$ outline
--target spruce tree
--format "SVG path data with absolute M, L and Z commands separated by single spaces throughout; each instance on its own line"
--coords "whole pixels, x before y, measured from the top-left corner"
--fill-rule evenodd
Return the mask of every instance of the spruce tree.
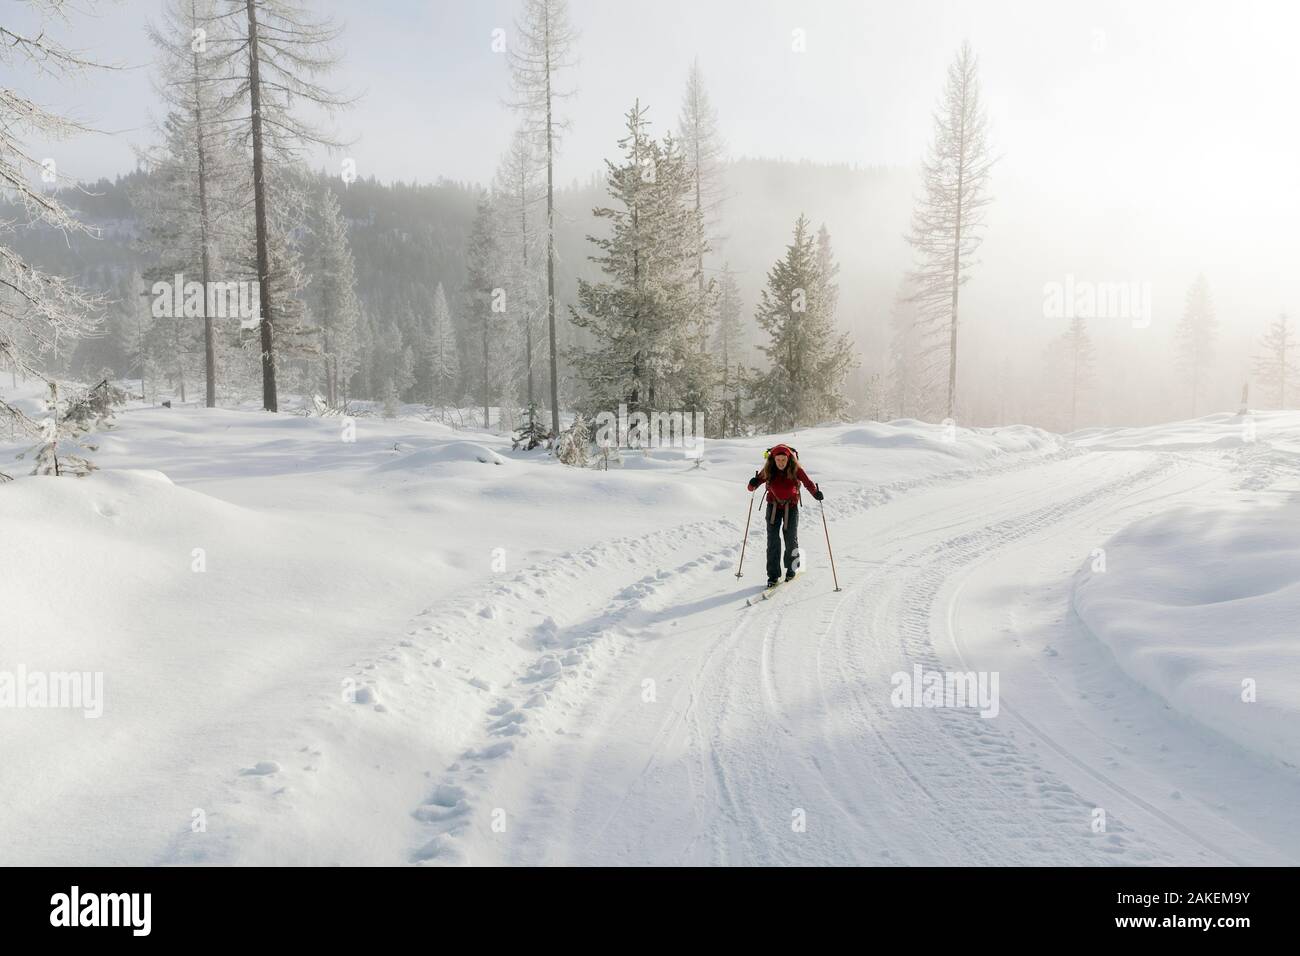
M 1260 342 L 1262 353 L 1254 359 L 1254 370 L 1261 382 L 1273 392 L 1277 409 L 1285 409 L 1289 383 L 1297 371 L 1295 364 L 1289 359 L 1289 354 L 1297 345 L 1290 329 L 1287 316 L 1283 313 L 1272 323 Z
M 483 427 L 490 428 L 490 408 L 494 400 L 499 400 L 503 389 L 499 350 L 503 340 L 505 309 L 508 299 L 504 285 L 501 251 L 496 234 L 496 215 L 490 195 L 484 194 L 480 199 L 466 249 L 466 280 L 464 289 L 465 325 L 471 339 L 466 355 L 474 372 L 472 379 L 484 412 Z
M 649 135 L 645 110 L 637 102 L 626 115 L 626 134 L 617 142 L 624 155 L 619 163 L 607 161 L 607 189 L 615 204 L 593 210 L 595 216 L 609 221 L 609 235 L 587 237 L 598 251 L 591 258 L 606 277 L 598 282 L 578 280 L 578 305 L 570 310 L 573 323 L 589 333 L 595 344 L 589 349 L 575 349 L 572 358 L 585 393 L 584 405 L 590 412 L 615 411 L 623 403 L 633 412 L 662 410 L 707 411 L 717 379 L 716 363 L 707 346 L 707 321 L 714 291 L 701 296 L 698 283 L 699 215 L 691 203 L 692 183 L 683 152 L 670 134 L 661 143 Z
M 1063 337 L 1063 345 L 1067 363 L 1066 370 L 1068 393 L 1069 414 L 1068 421 L 1070 431 L 1076 430 L 1077 424 L 1080 393 L 1088 388 L 1091 383 L 1094 358 L 1094 349 L 1083 318 L 1077 316 L 1071 320 L 1069 328 Z
M 1198 400 L 1207 378 L 1217 336 L 1217 321 L 1208 282 L 1204 274 L 1200 274 L 1189 288 L 1186 295 L 1184 313 L 1175 331 L 1175 350 L 1177 367 L 1186 380 L 1191 396 L 1191 413 L 1194 418 L 1198 410 Z
M 348 240 L 346 223 L 334 192 L 329 187 L 318 187 L 309 214 L 309 242 L 304 258 L 312 278 L 307 290 L 311 325 L 320 332 L 319 367 L 314 379 L 323 386 L 326 400 L 331 408 L 338 408 L 347 382 L 359 365 L 357 331 L 360 308 L 355 289 L 355 264 Z
M 836 332 L 832 307 L 834 303 L 833 271 L 828 275 L 824 263 L 830 262 L 812 236 L 807 218 L 801 214 L 795 224 L 793 239 L 784 256 L 772 266 L 755 316 L 770 340 L 759 347 L 770 360 L 770 368 L 759 376 L 754 384 L 755 414 L 766 429 L 775 433 L 839 418 L 848 408 L 843 382 L 855 362 L 849 334 Z
M 459 353 L 454 326 L 442 284 L 438 283 L 435 293 L 431 318 L 429 339 L 426 345 L 426 358 L 430 391 L 428 397 L 429 402 L 436 407 L 443 408 L 454 403 L 459 366 Z

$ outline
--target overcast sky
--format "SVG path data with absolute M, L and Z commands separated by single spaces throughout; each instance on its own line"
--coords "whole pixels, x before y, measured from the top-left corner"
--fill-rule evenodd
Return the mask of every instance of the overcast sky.
M 639 96 L 659 130 L 676 120 L 689 63 L 698 57 L 732 155 L 916 168 L 931 136 L 931 114 L 953 54 L 965 38 L 977 51 L 997 163 L 987 256 L 991 262 L 1040 261 L 1023 279 L 1027 302 L 1047 276 L 1092 271 L 1097 279 L 1153 279 L 1170 314 L 1196 272 L 1210 272 L 1227 320 L 1237 316 L 1252 336 L 1260 319 L 1299 303 L 1300 125 L 1295 119 L 1300 80 L 1300 5 L 1293 0 L 1239 3 L 1144 0 L 981 0 L 888 0 L 570 0 L 580 63 L 563 82 L 577 92 L 560 107 L 571 123 L 557 169 L 560 184 L 595 174 L 615 151 L 625 111 Z M 340 125 L 360 175 L 392 180 L 489 182 L 517 119 L 503 104 L 509 94 L 506 56 L 491 49 L 494 29 L 513 33 L 516 0 L 317 0 L 345 26 L 336 85 L 363 97 Z M 0 78 L 110 133 L 49 147 L 63 176 L 94 179 L 133 168 L 133 146 L 149 141 L 151 51 L 142 26 L 159 12 L 160 0 L 99 0 L 96 18 L 77 17 L 60 35 L 95 58 L 129 67 L 73 84 L 35 83 L 29 74 Z M 804 31 L 805 51 L 792 49 L 795 30 Z M 315 161 L 338 169 L 342 155 Z
M 1295 172 L 1300 133 L 1293 119 L 1300 74 L 1294 49 L 1300 17 L 1296 3 L 1095 2 L 865 2 L 861 0 L 572 0 L 580 63 L 567 80 L 577 93 L 562 106 L 572 123 L 559 169 L 563 180 L 590 174 L 612 151 L 623 113 L 638 95 L 658 124 L 676 121 L 687 65 L 698 55 L 732 153 L 858 164 L 916 164 L 929 134 L 929 115 L 954 49 L 967 37 L 979 53 L 995 143 L 1015 172 L 1067 179 L 1075 169 L 1121 176 L 1117 190 L 1183 188 L 1208 175 L 1236 172 L 1243 155 L 1269 172 Z M 514 0 L 320 0 L 346 27 L 338 86 L 365 94 L 360 106 L 341 122 L 360 172 L 385 180 L 488 179 L 515 120 L 502 104 L 508 93 L 505 57 L 490 48 L 494 28 L 513 32 Z M 62 36 L 102 60 L 141 67 L 72 85 L 34 84 L 28 76 L 2 78 L 113 133 L 58 146 L 61 171 L 77 176 L 113 175 L 133 166 L 132 145 L 147 139 L 150 49 L 142 25 L 159 10 L 159 0 L 101 0 L 95 19 L 77 18 Z M 806 53 L 791 50 L 795 29 L 806 31 Z

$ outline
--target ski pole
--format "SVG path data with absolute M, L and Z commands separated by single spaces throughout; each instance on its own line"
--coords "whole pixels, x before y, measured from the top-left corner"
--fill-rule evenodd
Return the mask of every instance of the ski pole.
M 742 549 L 736 577 L 740 579 L 743 566 L 743 559 L 748 536 L 748 531 L 752 514 L 752 507 L 756 490 L 750 494 L 751 495 L 744 536 L 742 539 Z
M 833 553 L 829 539 L 829 535 L 824 512 L 824 501 L 821 504 L 821 513 L 831 566 L 832 570 L 834 585 L 834 591 L 839 593 L 842 589 L 838 585 L 837 577 L 834 564 Z

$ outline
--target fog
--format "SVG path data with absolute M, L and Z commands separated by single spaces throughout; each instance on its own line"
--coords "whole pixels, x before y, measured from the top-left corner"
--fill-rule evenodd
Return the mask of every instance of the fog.
M 722 233 L 709 263 L 745 259 L 741 286 L 751 310 L 767 267 L 782 254 L 798 211 L 829 229 L 841 267 L 838 324 L 853 333 L 865 375 L 889 376 L 889 323 L 896 290 L 913 257 L 904 239 L 946 69 L 964 40 L 977 54 L 993 167 L 983 244 L 962 293 L 958 416 L 975 424 L 1016 419 L 1061 427 L 1047 405 L 1053 377 L 1044 352 L 1069 324 L 1044 305 L 1055 286 L 1130 283 L 1150 300 L 1149 316 L 1086 315 L 1096 352 L 1094 380 L 1078 424 L 1121 424 L 1192 415 L 1175 367 L 1172 342 L 1188 288 L 1201 273 L 1210 285 L 1219 326 L 1209 382 L 1195 413 L 1237 409 L 1265 328 L 1282 312 L 1299 321 L 1300 126 L 1294 120 L 1300 65 L 1294 53 L 1300 10 L 1294 3 L 814 2 L 573 0 L 579 64 L 567 73 L 560 109 L 568 124 L 557 160 L 557 181 L 572 190 L 603 171 L 633 100 L 648 104 L 656 136 L 675 127 L 688 68 L 698 60 L 725 141 L 729 184 L 739 181 L 734 161 L 762 158 L 804 163 L 805 189 L 789 185 L 801 174 L 781 175 L 782 193 L 748 184 L 728 191 Z M 396 0 L 366 5 L 334 0 L 319 6 L 343 21 L 336 84 L 361 97 L 336 123 L 352 143 L 340 154 L 312 153 L 312 163 L 328 172 L 350 158 L 361 176 L 383 181 L 489 183 L 518 119 L 508 108 L 508 70 L 497 39 L 511 40 L 517 4 L 503 0 Z M 142 28 L 160 4 L 129 1 L 97 5 L 93 18 L 70 21 L 62 38 L 121 71 L 71 84 L 27 75 L 0 79 L 102 131 L 32 149 L 58 158 L 63 175 L 90 181 L 131 171 L 159 110 L 148 79 L 153 55 Z M 575 230 L 591 230 L 589 207 L 560 202 L 559 213 Z M 1255 382 L 1249 404 L 1268 406 Z

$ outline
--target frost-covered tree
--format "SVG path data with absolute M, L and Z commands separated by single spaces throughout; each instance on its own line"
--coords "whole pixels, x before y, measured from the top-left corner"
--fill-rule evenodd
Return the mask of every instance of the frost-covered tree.
M 78 123 L 45 108 L 7 83 L 0 91 L 0 190 L 18 211 L 17 217 L 0 220 L 0 361 L 14 371 L 53 384 L 43 370 L 46 356 L 97 331 L 102 300 L 79 289 L 63 277 L 37 269 L 16 252 L 6 239 L 17 229 L 39 224 L 68 232 L 93 232 L 74 218 L 52 193 L 37 185 L 38 180 L 58 182 L 56 161 L 29 153 L 28 141 L 55 142 L 89 130 Z M 13 77 L 25 69 L 33 74 L 59 78 L 74 77 L 99 67 L 56 40 L 49 30 L 72 12 L 62 0 L 30 0 L 29 4 L 40 17 L 40 26 L 31 33 L 0 23 L 0 70 Z M 30 433 L 35 427 L 19 410 L 0 399 L 0 414 Z
M 895 417 L 924 419 L 931 416 L 925 401 L 931 396 L 927 393 L 923 347 L 923 337 L 919 322 L 919 309 L 906 278 L 900 285 L 895 298 L 890 321 L 891 333 L 889 351 L 888 401 Z
M 844 391 L 845 378 L 856 362 L 848 333 L 837 333 L 831 308 L 833 283 L 823 263 L 830 262 L 812 236 L 807 218 L 801 215 L 795 223 L 793 239 L 784 257 L 776 262 L 770 271 L 755 317 L 770 339 L 760 347 L 771 364 L 754 382 L 755 414 L 766 429 L 775 433 L 842 417 L 848 403 Z
M 707 248 L 716 250 L 719 240 L 716 231 L 721 218 L 724 193 L 722 161 L 725 153 L 725 144 L 720 132 L 717 114 L 705 87 L 697 58 L 690 67 L 678 123 L 678 135 L 685 155 L 693 190 L 692 202 L 697 215 L 699 234 L 697 241 L 697 278 L 699 289 L 703 292 L 705 285 L 704 253 Z
M 591 439 L 589 426 L 583 415 L 579 411 L 570 427 L 562 432 L 558 437 L 555 448 L 555 456 L 564 464 L 579 467 L 585 466 L 589 459 Z
M 1288 356 L 1297 344 L 1290 328 L 1287 316 L 1282 313 L 1269 327 L 1260 342 L 1261 354 L 1254 358 L 1254 370 L 1261 383 L 1274 393 L 1277 409 L 1285 409 L 1288 386 L 1298 370 Z
M 691 178 L 679 143 L 669 134 L 661 143 L 649 135 L 645 111 L 637 102 L 626 115 L 626 134 L 617 142 L 624 155 L 618 163 L 607 161 L 606 187 L 614 204 L 592 210 L 595 217 L 609 221 L 608 234 L 587 237 L 597 251 L 591 257 L 605 277 L 599 281 L 578 280 L 578 304 L 570 310 L 573 323 L 591 334 L 593 346 L 574 350 L 573 359 L 589 411 L 613 411 L 622 403 L 631 411 L 707 411 L 717 379 L 716 364 L 707 343 L 709 296 L 701 297 L 697 281 L 699 218 L 691 200 Z
M 359 365 L 357 333 L 360 308 L 356 293 L 355 265 L 347 234 L 347 225 L 334 192 L 328 188 L 317 189 L 308 219 L 310 231 L 305 256 L 306 266 L 312 278 L 307 290 L 311 323 L 319 332 L 320 342 L 319 379 L 324 387 L 326 400 L 331 408 L 339 408 L 342 390 Z
M 97 467 L 80 453 L 96 452 L 97 447 L 88 440 L 88 434 L 96 429 L 112 427 L 113 407 L 126 401 L 126 394 L 103 379 L 95 386 L 75 392 L 65 399 L 61 399 L 58 384 L 49 381 L 45 418 L 40 422 L 41 440 L 28 451 L 34 453 L 33 475 L 85 477 Z
M 1091 386 L 1094 361 L 1094 349 L 1083 318 L 1076 316 L 1071 321 L 1069 328 L 1064 334 L 1061 342 L 1066 361 L 1065 380 L 1068 391 L 1068 427 L 1071 432 L 1077 427 L 1080 394 Z
M 545 198 L 545 191 L 539 180 L 536 149 L 526 129 L 521 128 L 516 133 L 499 167 L 494 188 L 494 201 L 499 217 L 499 234 L 507 299 L 507 312 L 517 329 L 516 360 L 509 364 L 522 367 L 524 383 L 523 399 L 529 415 L 536 415 L 535 370 L 538 352 L 535 347 L 534 326 L 544 296 L 545 235 L 541 220 L 541 203 Z
M 221 97 L 222 59 L 209 53 L 208 31 L 230 34 L 230 23 L 216 18 L 216 0 L 167 0 L 160 20 L 148 27 L 148 35 L 157 51 L 155 88 L 168 112 L 157 125 L 162 145 L 141 155 L 146 165 L 155 175 L 131 197 L 142 226 L 142 238 L 156 265 L 146 272 L 146 279 L 172 281 L 176 273 L 200 282 L 205 290 L 222 274 L 226 252 L 234 242 L 231 229 L 242 196 L 239 152 L 230 138 L 233 105 Z M 216 406 L 217 330 L 205 296 L 202 320 L 202 363 L 207 407 Z M 178 365 L 174 376 L 183 376 L 186 369 Z
M 1175 351 L 1177 367 L 1185 379 L 1191 393 L 1191 415 L 1196 417 L 1199 397 L 1204 387 L 1212 362 L 1218 326 L 1209 285 L 1204 274 L 1199 274 L 1186 293 L 1184 313 L 1175 330 Z
M 505 310 L 508 299 L 505 292 L 501 250 L 496 234 L 497 216 L 490 195 L 484 194 L 480 199 L 466 248 L 466 279 L 463 298 L 465 327 L 478 351 L 472 361 L 476 389 L 484 411 L 484 428 L 490 427 L 490 406 L 503 392 L 502 345 L 506 341 Z
M 272 193 L 281 170 L 294 166 L 301 151 L 309 145 L 340 146 L 338 139 L 295 109 L 295 102 L 309 104 L 311 115 L 332 115 L 352 102 L 320 82 L 339 62 L 332 48 L 341 30 L 330 21 L 310 14 L 302 0 L 221 0 L 209 23 L 216 35 L 207 42 L 228 81 L 223 105 L 246 104 L 248 112 L 235 118 L 235 130 L 249 150 L 254 216 L 254 247 L 261 314 L 260 335 L 264 409 L 278 410 L 276 375 L 276 328 L 286 317 L 292 325 L 297 317 L 281 316 L 288 296 L 280 286 L 295 265 L 283 256 L 277 261 L 274 214 L 294 209 Z M 238 30 L 222 30 L 222 26 L 243 21 Z
M 986 135 L 987 119 L 981 103 L 977 58 L 968 44 L 964 43 L 949 69 L 943 96 L 934 115 L 934 137 L 922 169 L 923 195 L 916 200 L 908 241 L 915 253 L 914 292 L 927 342 L 926 351 L 937 374 L 946 371 L 946 411 L 948 418 L 956 415 L 956 380 L 958 356 L 959 299 L 961 286 L 968 281 L 985 225 L 984 209 L 992 199 L 987 192 L 993 160 L 989 153 Z
M 741 399 L 744 385 L 742 307 L 739 285 L 729 263 L 724 263 L 717 281 L 718 300 L 716 310 L 717 320 L 713 333 L 712 348 L 718 359 L 720 376 L 720 406 L 721 416 L 718 433 L 722 438 L 739 435 L 742 422 Z
M 454 324 L 448 305 L 442 284 L 437 283 L 423 356 L 428 392 L 427 399 L 432 406 L 443 407 L 454 403 L 459 367 L 459 355 Z
M 553 433 L 560 432 L 559 412 L 558 353 L 556 331 L 554 168 L 554 161 L 561 134 L 568 125 L 556 112 L 557 100 L 572 94 L 559 86 L 560 75 L 575 64 L 573 50 L 578 35 L 570 21 L 567 0 L 522 0 L 522 17 L 516 24 L 516 43 L 510 51 L 511 78 L 515 98 L 512 105 L 524 114 L 526 131 L 535 140 L 546 171 L 546 288 L 550 375 L 550 398 Z

